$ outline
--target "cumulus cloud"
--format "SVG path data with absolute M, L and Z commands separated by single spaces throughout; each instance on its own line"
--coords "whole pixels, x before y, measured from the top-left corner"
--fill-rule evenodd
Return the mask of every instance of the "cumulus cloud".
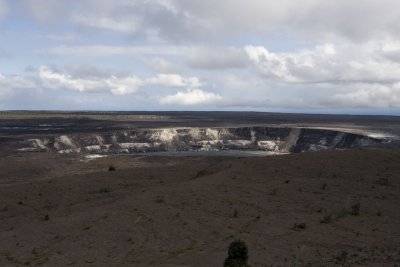
M 319 104 L 326 107 L 343 108 L 376 108 L 381 109 L 400 108 L 400 82 L 395 83 L 387 85 L 377 84 L 353 84 L 348 86 L 344 89 L 342 88 L 341 92 L 336 92 L 330 98 L 325 97 L 319 100 Z
M 399 80 L 400 74 L 400 63 L 387 58 L 387 51 L 396 50 L 400 48 L 400 42 L 392 43 L 391 47 L 385 47 L 385 41 L 380 41 L 376 42 L 369 42 L 363 45 L 355 45 L 347 43 L 338 45 L 330 43 L 318 45 L 312 49 L 302 50 L 296 52 L 284 53 L 277 53 L 269 52 L 265 47 L 247 46 L 245 50 L 255 67 L 266 77 L 289 83 L 347 83 L 351 82 L 382 83 L 391 83 Z
M 132 76 L 120 78 L 113 76 L 109 77 L 105 79 L 91 79 L 73 78 L 71 75 L 59 73 L 45 66 L 40 67 L 39 75 L 43 83 L 46 88 L 57 89 L 65 89 L 82 92 L 90 92 L 109 91 L 114 94 L 119 95 L 131 94 L 136 92 L 142 81 L 138 78 L 136 76 Z
M 186 106 L 201 105 L 206 105 L 217 104 L 223 98 L 218 94 L 197 89 L 189 89 L 183 92 L 178 92 L 173 95 L 169 95 L 160 99 L 159 103 L 166 105 L 182 105 Z
M 249 108 L 361 108 L 399 108 L 400 58 L 400 27 L 398 21 L 400 17 L 400 0 L 338 0 L 334 1 L 314 0 L 282 0 L 278 1 L 250 0 L 246 1 L 198 0 L 185 1 L 179 0 L 72 0 L 68 1 L 50 0 L 21 0 L 7 7 L 6 0 L 0 0 L 0 21 L 6 14 L 8 8 L 13 8 L 8 25 L 16 25 L 2 32 L 9 38 L 1 45 L 23 64 L 67 64 L 62 71 L 44 66 L 40 68 L 27 68 L 22 75 L 0 75 L 0 84 L 3 95 L 22 88 L 41 88 L 47 92 L 56 92 L 60 88 L 66 89 L 61 92 L 88 99 L 92 96 L 84 93 L 97 92 L 106 94 L 139 96 L 166 105 L 188 105 Z M 118 72 L 104 68 L 113 64 L 115 68 L 126 68 L 130 59 L 135 60 L 131 67 L 137 67 L 141 63 L 147 68 L 139 72 L 148 74 L 139 77 L 123 71 Z M 27 30 L 29 35 L 37 37 L 31 46 L 23 46 L 35 51 L 21 51 L 20 46 L 11 47 L 17 35 L 27 34 Z M 40 27 L 20 27 L 16 20 L 28 17 L 41 23 Z M 135 94 L 143 88 L 150 90 L 155 94 Z M 87 66 L 85 62 L 93 62 L 99 67 Z M 168 95 L 160 99 L 154 99 L 155 95 Z M 205 82 L 212 92 L 205 91 Z M 30 33 L 32 29 L 38 30 L 37 34 Z M 177 89 L 171 95 L 171 87 Z
M 169 88 L 188 88 L 158 99 L 153 97 L 161 105 L 186 106 L 198 106 L 202 107 L 211 106 L 222 108 L 257 109 L 285 108 L 294 109 L 322 109 L 326 108 L 343 109 L 367 108 L 384 109 L 400 109 L 400 82 L 384 84 L 374 83 L 348 83 L 338 87 L 333 84 L 326 83 L 322 84 L 271 84 L 267 90 L 264 84 L 249 80 L 248 86 L 244 80 L 240 83 L 238 94 L 231 94 L 231 85 L 224 89 L 225 93 L 212 92 L 197 88 L 190 88 L 193 85 L 189 78 L 185 78 L 174 75 L 158 75 L 145 79 L 134 76 L 121 76 L 111 75 L 104 72 L 90 74 L 90 67 L 88 74 L 77 77 L 71 74 L 67 74 L 42 65 L 37 76 L 29 75 L 0 75 L 0 101 L 5 104 L 11 97 L 17 95 L 21 96 L 27 93 L 33 96 L 37 94 L 46 95 L 57 95 L 60 89 L 64 89 L 73 94 L 69 97 L 89 100 L 91 92 L 104 93 L 110 93 L 117 96 L 130 94 L 144 101 L 152 100 L 137 95 L 138 90 L 153 87 L 158 88 L 155 95 L 163 94 L 161 90 Z M 40 97 L 35 97 L 32 101 L 40 101 Z M 224 85 L 224 81 L 218 87 Z M 114 106 L 119 107 L 115 102 Z M 37 105 L 32 102 L 33 106 Z
M 177 74 L 159 74 L 154 77 L 143 79 L 133 75 L 127 75 L 119 76 L 113 75 L 105 76 L 105 74 L 94 68 L 86 67 L 80 67 L 80 69 L 86 68 L 87 75 L 84 75 L 80 77 L 75 77 L 69 74 L 61 73 L 46 66 L 41 66 L 39 72 L 39 76 L 44 87 L 52 89 L 66 89 L 81 92 L 101 92 L 108 91 L 116 95 L 122 95 L 133 94 L 141 87 L 157 86 L 162 87 L 182 87 L 195 88 L 201 86 L 200 80 L 196 77 L 184 78 Z M 81 75 L 85 73 L 80 72 Z
M 177 74 L 158 74 L 156 77 L 150 78 L 145 81 L 147 85 L 157 85 L 173 87 L 183 87 L 196 88 L 202 86 L 201 82 L 200 82 L 199 78 L 196 77 L 184 78 Z

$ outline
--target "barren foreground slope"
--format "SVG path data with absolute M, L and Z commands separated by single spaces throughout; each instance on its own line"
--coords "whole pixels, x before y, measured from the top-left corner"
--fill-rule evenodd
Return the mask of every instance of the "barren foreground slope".
M 248 245 L 251 266 L 260 266 L 395 266 L 400 264 L 400 151 L 378 149 L 333 151 L 254 158 L 190 157 L 149 157 L 113 156 L 84 163 L 75 157 L 48 153 L 28 153 L 4 155 L 0 158 L 0 266 L 222 266 L 230 241 L 241 237 Z M 110 164 L 117 170 L 109 172 Z

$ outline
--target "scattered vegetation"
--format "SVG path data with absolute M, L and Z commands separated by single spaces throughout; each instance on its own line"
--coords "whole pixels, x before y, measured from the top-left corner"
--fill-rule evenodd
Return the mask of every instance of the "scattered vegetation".
M 348 254 L 347 251 L 340 251 L 336 256 L 336 258 L 335 259 L 337 264 L 344 265 L 347 261 Z
M 293 230 L 297 231 L 301 231 L 306 229 L 306 224 L 304 223 L 295 223 L 293 227 Z
M 195 240 L 191 240 L 189 245 L 173 251 L 169 251 L 168 254 L 171 257 L 175 257 L 184 253 L 188 251 L 190 251 L 194 249 L 196 245 L 196 241 Z
M 330 215 L 325 215 L 320 221 L 321 224 L 328 224 L 332 222 L 332 216 Z
M 332 223 L 330 222 L 336 221 L 342 218 L 344 218 L 348 216 L 359 216 L 360 214 L 361 206 L 359 202 L 358 202 L 351 206 L 350 210 L 346 209 L 344 209 L 340 212 L 338 213 L 334 216 L 330 215 L 330 214 L 323 217 L 320 221 L 320 223 L 325 224 Z M 381 214 L 379 210 L 377 213 L 377 216 L 381 216 Z M 319 211 L 321 212 L 324 210 L 322 209 Z
M 102 193 L 110 193 L 111 191 L 111 189 L 107 187 L 103 188 L 102 188 L 97 192 Z
M 198 171 L 195 177 L 193 178 L 198 178 L 204 176 L 210 175 L 213 173 L 209 171 L 210 170 L 204 169 L 199 171 Z
M 353 216 L 359 216 L 360 214 L 360 203 L 357 203 L 352 206 L 350 214 Z
M 228 257 L 225 259 L 223 267 L 249 267 L 248 263 L 247 262 L 249 257 L 248 254 L 248 250 L 247 246 L 244 241 L 240 240 L 236 240 L 230 244 L 228 251 Z
M 387 178 L 382 178 L 378 179 L 375 183 L 378 185 L 387 186 L 389 185 L 389 179 Z
M 278 192 L 278 188 L 274 188 L 271 192 L 270 195 L 272 196 L 276 196 Z
M 164 201 L 163 197 L 159 196 L 157 196 L 155 200 L 155 203 L 164 203 Z
M 235 209 L 233 215 L 234 218 L 237 218 L 238 217 L 238 213 L 237 209 Z
M 323 189 L 321 190 L 325 190 L 327 187 L 327 183 L 324 183 L 321 188 Z

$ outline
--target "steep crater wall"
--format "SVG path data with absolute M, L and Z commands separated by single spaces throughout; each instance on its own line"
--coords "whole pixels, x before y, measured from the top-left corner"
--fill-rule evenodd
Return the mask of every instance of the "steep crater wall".
M 60 153 L 116 154 L 128 153 L 175 151 L 212 151 L 235 150 L 268 151 L 280 153 L 313 151 L 329 149 L 345 149 L 355 147 L 373 146 L 380 144 L 382 140 L 362 135 L 337 131 L 321 129 L 257 127 L 243 127 L 239 128 L 175 128 L 153 129 L 140 129 L 94 134 L 81 134 L 50 136 L 40 136 L 36 138 L 30 138 L 19 142 L 18 151 L 54 151 Z

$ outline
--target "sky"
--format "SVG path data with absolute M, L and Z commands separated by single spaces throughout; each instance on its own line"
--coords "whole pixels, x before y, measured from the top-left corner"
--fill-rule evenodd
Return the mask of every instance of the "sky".
M 68 0 L 0 0 L 0 110 L 156 110 L 272 111 L 277 112 L 375 114 L 400 115 L 400 0 L 279 0 Z

